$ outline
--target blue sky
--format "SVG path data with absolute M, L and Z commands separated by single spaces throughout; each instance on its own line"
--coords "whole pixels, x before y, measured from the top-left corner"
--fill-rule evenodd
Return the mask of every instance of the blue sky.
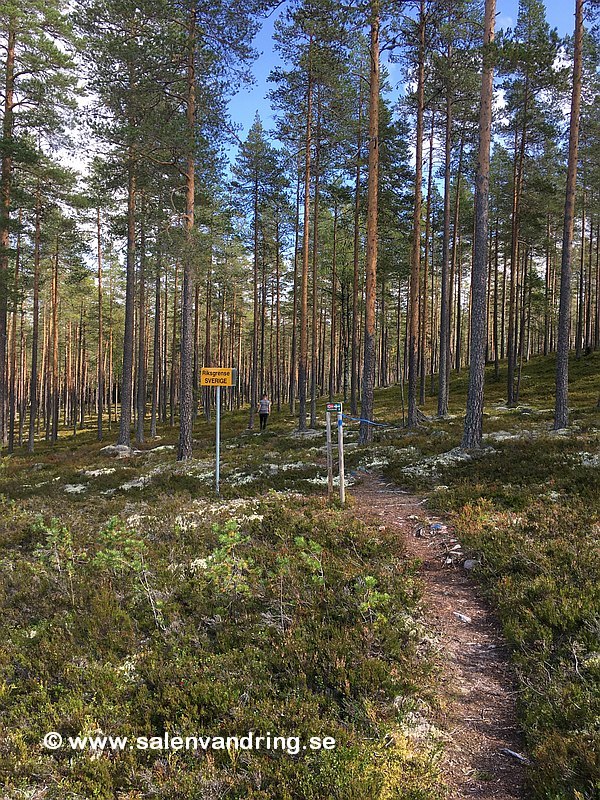
M 255 40 L 255 47 L 260 54 L 253 67 L 255 82 L 253 86 L 241 90 L 230 102 L 230 111 L 234 123 L 242 126 L 239 136 L 244 138 L 254 118 L 256 111 L 258 111 L 266 127 L 271 129 L 273 122 L 270 105 L 266 97 L 270 87 L 268 76 L 274 66 L 279 63 L 278 54 L 274 52 L 272 37 L 275 14 L 265 21 Z M 546 0 L 547 19 L 551 27 L 556 27 L 561 35 L 572 33 L 574 21 L 574 0 Z M 518 0 L 497 0 L 497 29 L 514 26 L 517 16 Z

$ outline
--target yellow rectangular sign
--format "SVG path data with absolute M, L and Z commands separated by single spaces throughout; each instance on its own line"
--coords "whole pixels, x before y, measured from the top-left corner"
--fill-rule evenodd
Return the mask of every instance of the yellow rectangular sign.
M 230 368 L 217 368 L 207 367 L 201 369 L 200 384 L 202 386 L 215 387 L 226 387 L 234 385 L 234 369 Z

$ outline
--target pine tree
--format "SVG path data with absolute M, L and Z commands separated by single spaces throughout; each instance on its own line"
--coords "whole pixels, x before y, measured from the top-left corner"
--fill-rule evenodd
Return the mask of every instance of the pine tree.
M 365 323 L 362 391 L 360 440 L 363 444 L 372 440 L 372 426 L 367 423 L 373 419 L 373 397 L 375 373 L 375 311 L 377 283 L 378 228 L 379 156 L 380 54 L 380 12 L 378 0 L 373 0 L 370 10 L 369 91 L 369 147 L 368 170 L 366 279 L 365 292 Z
M 200 98 L 210 98 L 211 110 L 220 109 L 232 80 L 243 80 L 246 74 L 246 65 L 253 55 L 250 44 L 256 29 L 256 15 L 261 9 L 261 3 L 248 3 L 242 8 L 232 6 L 225 2 L 208 4 L 194 0 L 188 0 L 181 13 L 179 4 L 173 4 L 174 22 L 185 29 L 181 58 L 182 69 L 181 94 L 185 99 L 185 151 L 183 155 L 186 187 L 185 198 L 185 211 L 186 247 L 183 262 L 182 319 L 180 366 L 180 425 L 178 460 L 190 459 L 192 455 L 193 395 L 193 319 L 194 269 L 192 254 L 194 230 L 196 162 L 199 152 L 196 128 Z M 224 116 L 222 110 L 216 119 L 222 125 Z
M 523 287 L 519 282 L 520 266 L 522 254 L 519 245 L 523 197 L 527 184 L 528 158 L 540 128 L 544 123 L 544 100 L 561 76 L 561 70 L 557 69 L 560 41 L 555 31 L 551 31 L 545 17 L 545 10 L 541 0 L 520 0 L 517 24 L 514 31 L 505 36 L 501 44 L 501 69 L 508 76 L 502 85 L 506 93 L 506 111 L 511 119 L 506 132 L 513 152 L 510 264 L 510 286 L 508 310 L 507 354 L 508 360 L 507 405 L 513 406 L 517 403 L 516 386 L 519 340 L 519 289 Z
M 475 233 L 471 284 L 472 298 L 469 383 L 464 431 L 462 446 L 466 448 L 480 447 L 482 434 L 487 324 L 486 309 L 486 290 L 488 243 L 488 203 L 493 90 L 493 72 L 492 47 L 494 40 L 495 12 L 495 0 L 486 0 L 485 6 L 483 66 L 480 107 L 479 142 L 475 201 Z
M 571 271 L 575 199 L 578 155 L 582 65 L 584 0 L 576 0 L 571 109 L 570 119 L 568 165 L 563 232 L 560 290 L 560 302 L 558 326 L 556 385 L 556 397 L 554 427 L 560 429 L 567 427 L 569 418 L 568 399 L 568 362 L 570 342 Z
M 252 233 L 253 332 L 252 336 L 249 429 L 253 429 L 255 415 L 258 404 L 258 393 L 264 391 L 264 386 L 259 387 L 259 327 L 261 311 L 259 299 L 260 277 L 259 265 L 261 249 L 261 239 L 265 234 L 265 217 L 269 205 L 276 196 L 281 182 L 281 165 L 274 148 L 267 140 L 261 120 L 257 113 L 246 140 L 241 146 L 234 170 L 238 189 L 250 213 Z
M 64 128 L 65 113 L 74 103 L 74 85 L 72 51 L 72 36 L 64 4 L 59 0 L 7 0 L 0 9 L 0 26 L 6 39 L 5 60 L 1 66 L 3 78 L 2 133 L 0 180 L 0 442 L 6 439 L 7 374 L 6 369 L 7 345 L 7 310 L 11 246 L 11 202 L 15 165 L 32 163 L 36 156 L 35 139 L 56 140 Z
M 418 423 L 417 410 L 418 350 L 419 294 L 421 263 L 421 226 L 422 204 L 422 165 L 423 125 L 425 102 L 424 88 L 425 80 L 425 51 L 427 18 L 425 0 L 420 0 L 417 28 L 418 43 L 417 52 L 416 127 L 415 131 L 416 143 L 416 156 L 412 242 L 409 310 L 408 355 L 408 410 L 407 423 L 409 427 L 413 427 Z
M 77 24 L 85 39 L 90 82 L 101 106 L 92 110 L 90 122 L 96 135 L 112 146 L 111 161 L 113 171 L 118 174 L 126 193 L 126 279 L 125 324 L 120 398 L 121 402 L 118 444 L 130 445 L 132 416 L 135 283 L 138 196 L 139 175 L 143 159 L 156 151 L 170 113 L 169 104 L 162 95 L 155 76 L 160 75 L 164 82 L 173 76 L 173 67 L 168 55 L 163 53 L 163 40 L 166 24 L 164 14 L 156 19 L 156 5 L 150 0 L 143 4 L 110 0 L 89 0 L 81 3 L 77 15 Z M 108 121 L 102 109 L 107 107 L 111 113 Z

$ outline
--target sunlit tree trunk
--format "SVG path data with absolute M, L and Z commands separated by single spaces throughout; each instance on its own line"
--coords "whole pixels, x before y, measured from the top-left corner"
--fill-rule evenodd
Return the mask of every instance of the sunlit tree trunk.
M 452 96 L 449 88 L 446 99 L 445 148 L 444 165 L 444 200 L 441 269 L 440 329 L 438 404 L 438 417 L 445 417 L 448 413 L 448 393 L 450 354 L 450 331 L 451 315 L 450 298 L 451 294 L 450 279 L 450 217 L 451 213 L 450 204 L 452 131 Z M 451 47 L 449 44 L 448 48 L 449 56 Z
M 145 204 L 142 200 L 142 217 L 140 229 L 140 252 L 138 278 L 138 347 L 137 370 L 136 403 L 136 433 L 135 438 L 137 443 L 144 443 L 144 426 L 146 402 L 146 338 L 145 334 L 146 320 L 145 277 L 146 245 L 144 212 L 145 214 Z
M 426 219 L 423 277 L 422 286 L 421 325 L 421 332 L 419 354 L 420 372 L 419 402 L 422 406 L 425 402 L 426 380 L 426 368 L 427 360 L 426 355 L 427 333 L 427 310 L 428 288 L 428 269 L 429 261 L 432 211 L 431 207 L 432 197 L 433 169 L 433 152 L 435 125 L 435 111 L 431 113 L 431 126 L 429 146 L 428 173 L 427 186 Z M 431 329 L 433 331 L 433 314 Z
M 332 399 L 335 393 L 336 379 L 336 337 L 337 305 L 336 301 L 337 297 L 336 291 L 337 283 L 337 238 L 338 216 L 338 207 L 336 202 L 334 206 L 333 229 L 332 256 L 332 283 L 331 306 L 330 350 L 329 389 L 329 398 Z
M 375 316 L 377 284 L 378 222 L 379 127 L 380 61 L 379 39 L 380 31 L 380 12 L 378 0 L 371 2 L 370 39 L 369 123 L 369 150 L 367 204 L 367 245 L 366 260 L 364 349 L 361 403 L 361 418 L 365 420 L 373 420 L 373 401 L 375 370 Z M 364 443 L 372 441 L 372 426 L 363 421 L 360 425 L 359 442 Z
M 484 400 L 485 356 L 487 332 L 486 303 L 486 292 L 488 241 L 488 217 L 490 154 L 493 90 L 493 63 L 490 48 L 494 40 L 496 0 L 485 0 L 483 69 L 479 121 L 479 142 L 475 197 L 475 226 L 473 259 L 471 283 L 472 291 L 472 310 L 470 324 L 470 364 L 466 414 L 462 444 L 463 448 L 472 448 L 481 446 Z
M 151 418 L 150 427 L 150 434 L 151 438 L 156 438 L 157 434 L 157 421 L 159 413 L 160 378 L 161 368 L 161 282 L 160 254 L 157 259 L 155 282 L 155 300 L 154 319 L 153 342 L 152 392 Z
M 298 370 L 299 426 L 300 431 L 306 430 L 307 371 L 308 361 L 308 287 L 309 265 L 309 242 L 311 156 L 312 97 L 313 90 L 311 68 L 309 62 L 309 69 L 307 93 L 305 146 L 304 185 L 303 240 L 300 303 L 300 346 Z M 309 60 L 310 52 L 312 41 L 309 45 Z
M 289 380 L 289 397 L 290 413 L 295 416 L 296 406 L 297 372 L 297 323 L 298 301 L 298 257 L 300 220 L 299 222 L 300 208 L 301 172 L 298 166 L 296 193 L 294 237 L 294 253 L 292 316 L 291 324 L 292 328 L 291 339 Z
M 354 225 L 353 248 L 353 280 L 352 303 L 352 352 L 350 376 L 350 410 L 352 415 L 356 415 L 358 411 L 359 365 L 359 330 L 360 316 L 359 312 L 360 238 L 360 191 L 361 169 L 362 133 L 362 83 L 359 76 L 358 118 L 354 194 Z
M 13 284 L 14 288 L 14 302 L 11 327 L 9 347 L 9 381 L 8 404 L 9 421 L 8 430 L 8 453 L 14 452 L 17 394 L 17 377 L 16 373 L 17 367 L 17 299 L 19 288 L 19 278 L 21 255 L 21 211 L 19 211 L 19 228 L 17 239 Z
M 59 238 L 57 234 L 56 239 L 52 280 L 52 291 L 51 295 L 52 307 L 52 360 L 51 383 L 51 400 L 50 404 L 51 412 L 51 434 L 50 439 L 53 443 L 57 441 L 58 437 L 59 407 L 59 348 L 58 305 L 58 282 L 59 260 Z
M 118 444 L 129 446 L 131 434 L 131 399 L 133 379 L 134 310 L 135 280 L 135 223 L 136 181 L 135 166 L 132 148 L 130 148 L 128 163 L 127 237 L 126 274 L 125 323 L 123 346 L 123 370 L 121 378 L 121 397 L 120 420 Z
M 100 209 L 98 206 L 97 211 L 97 247 L 98 317 L 97 383 L 97 440 L 102 442 L 103 436 L 104 391 L 105 390 L 103 351 L 103 301 L 102 268 L 101 225 Z
M 569 139 L 569 148 L 563 233 L 557 350 L 556 393 L 554 428 L 559 429 L 567 427 L 569 419 L 568 398 L 568 365 L 570 330 L 571 272 L 578 151 L 581 92 L 583 35 L 583 20 L 584 0 L 576 0 L 575 13 L 574 55 Z
M 175 268 L 172 304 L 173 310 L 173 315 L 171 335 L 171 353 L 169 384 L 169 405 L 170 417 L 169 422 L 172 427 L 175 423 L 175 410 L 177 398 L 176 384 L 177 374 L 177 338 L 178 298 L 178 284 L 179 266 L 176 261 Z M 167 301 L 167 296 L 165 291 L 165 304 Z M 165 325 L 167 321 L 165 318 Z
M 13 134 L 15 73 L 15 58 L 16 36 L 13 20 L 9 20 L 9 25 L 6 44 L 6 59 L 4 67 L 5 78 L 2 137 L 3 143 L 0 176 L 0 441 L 4 442 L 6 434 L 6 403 L 7 399 L 6 372 L 8 278 L 10 235 L 10 215 L 13 162 L 11 142 Z
M 314 171 L 313 228 L 312 253 L 312 329 L 311 352 L 311 391 L 310 414 L 310 428 L 316 428 L 317 380 L 318 369 L 317 356 L 319 341 L 317 322 L 318 312 L 318 247 L 319 241 L 318 234 L 320 187 L 320 163 L 321 107 L 319 86 L 317 89 L 317 102 Z
M 188 245 L 183 264 L 182 298 L 181 303 L 180 379 L 180 422 L 177 461 L 190 459 L 192 455 L 193 401 L 192 379 L 193 371 L 193 314 L 194 274 L 191 247 L 194 225 L 195 201 L 195 149 L 196 91 L 195 63 L 196 41 L 196 9 L 192 4 L 188 24 L 187 61 L 186 73 L 187 81 L 186 113 L 188 144 L 188 150 L 185 175 L 186 182 L 185 227 Z
M 422 158 L 423 136 L 425 61 L 425 0 L 421 0 L 419 18 L 419 34 L 416 101 L 417 106 L 415 183 L 413 213 L 411 264 L 409 307 L 408 353 L 408 426 L 413 427 L 418 423 L 417 410 L 418 347 L 419 293 L 420 281 L 421 251 L 422 178 Z
M 253 203 L 254 207 L 253 216 L 253 320 L 252 353 L 250 384 L 250 407 L 248 428 L 253 430 L 258 401 L 258 361 L 259 339 L 259 270 L 258 266 L 259 252 L 259 207 L 258 184 L 258 168 L 256 168 L 253 191 Z

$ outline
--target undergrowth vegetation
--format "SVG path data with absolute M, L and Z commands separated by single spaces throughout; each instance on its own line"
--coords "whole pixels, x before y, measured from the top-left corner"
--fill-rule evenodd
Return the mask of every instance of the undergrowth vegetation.
M 600 360 L 597 353 L 571 365 L 572 428 L 565 432 L 551 432 L 552 364 L 541 358 L 526 366 L 523 405 L 514 411 L 503 408 L 503 383 L 488 382 L 485 448 L 481 454 L 464 454 L 451 450 L 460 444 L 460 429 L 450 420 L 425 427 L 415 435 L 402 434 L 405 446 L 390 458 L 386 473 L 398 483 L 429 494 L 429 508 L 449 515 L 464 546 L 478 563 L 475 572 L 496 607 L 513 654 L 520 686 L 519 701 L 520 716 L 532 765 L 528 771 L 531 796 L 543 800 L 595 800 L 600 794 L 600 416 L 598 406 Z
M 400 542 L 353 519 L 351 511 L 329 507 L 323 499 L 267 488 L 273 484 L 323 491 L 305 480 L 319 474 L 315 459 L 298 462 L 297 443 L 293 462 L 282 439 L 263 437 L 261 451 L 244 450 L 245 472 L 237 445 L 226 459 L 225 499 L 213 498 L 207 448 L 187 470 L 174 465 L 170 449 L 141 454 L 122 461 L 100 456 L 98 444 L 71 451 L 66 441 L 37 455 L 35 464 L 14 456 L 1 478 L 6 493 L 0 501 L 0 603 L 2 608 L 0 662 L 0 771 L 3 798 L 47 797 L 63 800 L 162 798 L 240 798 L 297 800 L 324 798 L 434 800 L 443 795 L 437 765 L 439 746 L 433 741 L 415 741 L 409 722 L 412 709 L 428 702 L 430 663 L 424 652 L 416 565 L 405 559 Z M 152 750 L 95 751 L 46 750 L 40 744 L 48 730 L 67 736 L 183 736 L 245 736 L 249 733 L 300 738 L 300 751 L 218 749 L 207 752 Z M 335 738 L 336 747 L 313 752 L 303 747 L 314 736 Z
M 43 796 L 53 800 L 172 798 L 251 798 L 255 800 L 438 800 L 444 796 L 439 740 L 416 738 L 410 720 L 436 707 L 435 667 L 420 606 L 418 568 L 386 529 L 369 528 L 353 519 L 351 491 L 347 510 L 327 504 L 323 430 L 299 435 L 287 413 L 273 414 L 267 433 L 248 432 L 243 411 L 223 414 L 222 497 L 213 496 L 213 424 L 197 421 L 192 462 L 175 464 L 175 429 L 162 428 L 161 437 L 123 460 L 103 454 L 91 431 L 61 438 L 54 447 L 41 443 L 34 457 L 16 454 L 0 462 L 0 780 L 6 800 Z M 528 748 L 530 796 L 540 800 L 594 800 L 600 790 L 600 551 L 600 465 L 597 398 L 600 361 L 597 353 L 572 364 L 573 428 L 552 434 L 552 361 L 539 359 L 523 366 L 521 407 L 505 408 L 502 381 L 488 380 L 484 449 L 476 455 L 459 451 L 466 375 L 454 375 L 450 418 L 428 421 L 412 432 L 401 428 L 399 388 L 383 389 L 376 398 L 376 419 L 392 426 L 378 429 L 372 448 L 358 447 L 355 423 L 346 429 L 348 475 L 351 483 L 365 471 L 382 472 L 402 487 L 427 494 L 429 508 L 448 515 L 477 566 L 475 573 L 497 610 L 513 652 L 519 681 L 519 710 Z M 294 753 L 222 750 L 206 753 L 126 750 L 108 753 L 43 749 L 41 739 L 48 730 L 67 736 L 237 735 L 334 736 L 335 749 Z M 424 410 L 433 417 L 434 397 Z

